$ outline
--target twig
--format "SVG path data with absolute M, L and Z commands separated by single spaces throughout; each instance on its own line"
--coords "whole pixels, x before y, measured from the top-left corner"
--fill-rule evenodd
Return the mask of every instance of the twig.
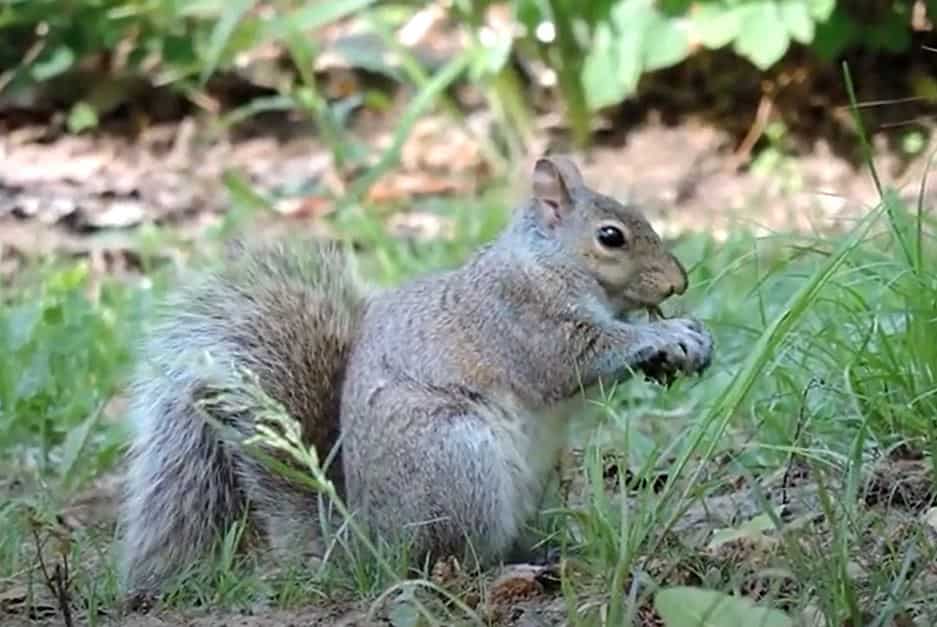
M 794 449 L 799 441 L 802 430 L 807 418 L 806 413 L 806 409 L 809 392 L 816 386 L 823 385 L 823 381 L 819 380 L 815 378 L 811 378 L 803 391 L 801 399 L 801 404 L 792 442 L 792 449 L 785 468 L 782 483 L 782 497 L 781 501 L 782 507 L 786 507 L 789 503 L 788 489 L 790 486 L 794 457 L 795 457 Z
M 54 572 L 50 575 L 42 553 L 43 544 L 38 531 L 38 525 L 33 525 L 32 529 L 37 550 L 37 555 L 40 567 L 45 583 L 49 590 L 56 599 L 66 627 L 75 627 L 71 613 L 69 594 L 70 579 L 67 554 L 63 551 L 61 563 L 55 565 Z
M 749 161 L 752 150 L 764 133 L 773 110 L 774 105 L 772 100 L 767 94 L 763 94 L 759 102 L 754 121 L 748 132 L 742 142 L 729 161 L 732 170 L 736 170 Z

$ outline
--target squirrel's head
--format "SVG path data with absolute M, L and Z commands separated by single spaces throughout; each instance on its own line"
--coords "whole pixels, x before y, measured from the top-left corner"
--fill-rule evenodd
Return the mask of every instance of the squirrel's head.
M 587 187 L 578 168 L 568 157 L 548 156 L 538 160 L 534 168 L 532 185 L 535 212 L 545 231 L 560 243 L 566 253 L 572 252 L 576 263 L 595 278 L 605 291 L 610 301 L 620 312 L 655 307 L 672 295 L 685 293 L 688 282 L 686 271 L 677 258 L 669 252 L 642 212 L 638 208 L 624 204 Z

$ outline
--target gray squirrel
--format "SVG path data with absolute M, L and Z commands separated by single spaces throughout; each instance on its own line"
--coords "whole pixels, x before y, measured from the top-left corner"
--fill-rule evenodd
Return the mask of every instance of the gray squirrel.
M 131 394 L 132 438 L 119 520 L 123 586 L 130 591 L 153 593 L 201 556 L 231 523 L 246 515 L 274 549 L 294 554 L 314 541 L 319 522 L 317 494 L 271 470 L 214 428 L 219 423 L 249 436 L 256 416 L 221 406 L 208 421 L 199 402 L 218 381 L 191 356 L 207 351 L 221 367 L 231 365 L 254 372 L 262 389 L 301 423 L 303 439 L 324 459 L 342 436 L 328 473 L 355 516 L 375 537 L 409 542 L 413 556 L 435 559 L 472 552 L 483 565 L 506 559 L 519 540 L 524 524 L 535 514 L 551 472 L 567 442 L 568 425 L 587 391 L 643 372 L 655 378 L 702 373 L 710 365 L 714 340 L 699 321 L 655 318 L 639 323 L 624 321 L 626 313 L 648 309 L 687 289 L 687 274 L 639 210 L 588 188 L 571 158 L 546 155 L 534 164 L 530 197 L 516 209 L 506 229 L 459 268 L 418 278 L 396 288 L 371 292 L 362 288 L 338 247 L 279 243 L 237 246 L 220 269 L 184 283 L 168 299 L 145 342 Z

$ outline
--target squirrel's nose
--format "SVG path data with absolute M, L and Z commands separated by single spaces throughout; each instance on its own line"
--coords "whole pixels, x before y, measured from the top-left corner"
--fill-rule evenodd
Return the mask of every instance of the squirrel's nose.
M 688 285 L 688 277 L 685 269 L 678 259 L 674 255 L 670 254 L 670 259 L 672 263 L 671 285 L 669 290 L 668 297 L 674 295 L 681 295 L 686 292 Z

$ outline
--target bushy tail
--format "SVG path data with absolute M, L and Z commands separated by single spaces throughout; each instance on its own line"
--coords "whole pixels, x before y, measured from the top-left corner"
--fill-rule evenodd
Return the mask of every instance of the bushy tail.
M 325 457 L 337 440 L 339 395 L 347 355 L 355 335 L 364 299 L 341 253 L 336 247 L 298 241 L 231 248 L 223 268 L 185 284 L 166 300 L 145 343 L 131 394 L 130 417 L 133 429 L 120 521 L 123 585 L 128 591 L 155 592 L 171 577 L 196 560 L 247 507 L 270 525 L 292 523 L 313 529 L 315 520 L 293 520 L 310 515 L 316 497 L 273 476 L 215 428 L 220 423 L 245 435 L 250 429 L 253 416 L 237 414 L 224 403 L 213 407 L 210 422 L 201 403 L 210 389 L 228 388 L 237 395 L 238 369 L 248 368 L 256 376 L 265 392 L 302 423 L 304 438 Z M 333 477 L 340 484 L 340 459 L 332 463 Z

